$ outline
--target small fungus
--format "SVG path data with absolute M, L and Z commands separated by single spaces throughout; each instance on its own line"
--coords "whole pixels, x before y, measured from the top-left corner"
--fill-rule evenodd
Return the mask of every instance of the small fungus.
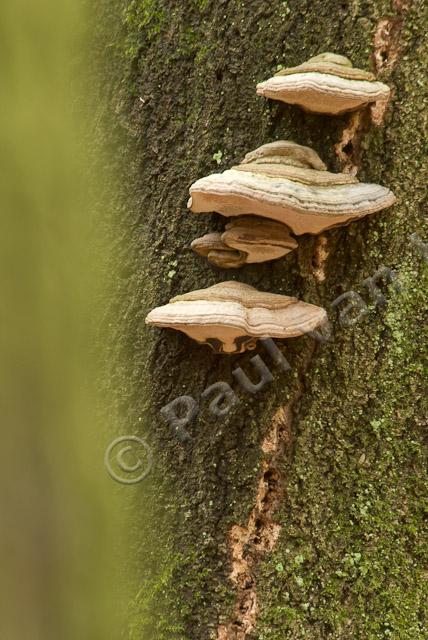
M 218 267 L 226 269 L 231 268 L 238 268 L 246 263 L 246 254 L 226 245 L 222 240 L 222 234 L 218 232 L 210 233 L 194 240 L 191 244 L 191 248 L 198 254 L 208 259 L 208 261 Z
M 207 344 L 217 353 L 239 353 L 255 348 L 258 339 L 271 337 L 280 339 L 300 336 L 314 330 L 325 322 L 327 318 L 326 311 L 322 308 L 291 297 L 259 291 L 253 287 L 236 281 L 226 281 L 204 289 L 191 292 L 172 298 L 168 304 L 154 309 L 147 315 L 146 324 L 159 327 L 172 328 L 182 332 L 201 344 Z
M 267 80 L 257 85 L 257 94 L 269 98 L 296 105 L 309 112 L 323 114 L 338 115 L 358 109 L 370 103 L 385 102 L 389 99 L 390 89 L 387 85 L 376 80 L 372 73 L 353 67 L 351 61 L 343 56 L 331 53 L 324 53 L 310 59 L 299 66 L 283 69 Z
M 191 246 L 195 252 L 207 258 L 209 262 L 221 268 L 238 268 L 244 264 L 259 263 L 279 259 L 297 247 L 297 242 L 291 237 L 289 228 L 285 225 L 275 221 L 255 216 L 241 216 L 228 223 L 223 233 L 211 233 L 192 241 Z
M 396 198 L 388 188 L 374 184 L 365 184 L 349 174 L 328 172 L 325 165 L 315 151 L 288 141 L 278 141 L 263 146 L 247 155 L 241 164 L 219 174 L 214 174 L 198 180 L 191 186 L 188 206 L 194 213 L 217 212 L 228 217 L 251 215 L 267 218 L 285 225 L 297 236 L 306 233 L 315 234 L 345 224 L 392 206 Z

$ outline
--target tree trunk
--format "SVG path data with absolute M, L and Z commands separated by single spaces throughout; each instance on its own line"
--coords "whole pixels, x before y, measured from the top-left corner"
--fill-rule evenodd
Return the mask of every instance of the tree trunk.
M 406 0 L 247 0 L 181 0 L 133 0 L 122 11 L 109 0 L 108 13 L 124 23 L 114 58 L 113 105 L 117 130 L 127 132 L 119 154 L 124 160 L 122 204 L 115 225 L 120 281 L 114 307 L 116 332 L 109 351 L 116 368 L 112 380 L 122 431 L 142 435 L 153 450 L 154 467 L 149 478 L 132 490 L 134 501 L 131 565 L 138 567 L 129 621 L 131 639 L 166 640 L 395 639 L 426 639 L 427 551 L 423 515 L 426 421 L 423 368 L 426 363 L 426 248 L 427 119 L 428 91 L 426 86 L 428 2 Z M 289 139 L 314 148 L 332 171 L 356 171 L 361 180 L 389 186 L 398 198 L 394 208 L 317 237 L 301 236 L 298 249 L 281 260 L 221 272 L 189 249 L 190 240 L 222 226 L 221 215 L 194 215 L 186 209 L 189 186 L 195 179 L 235 165 L 246 152 L 274 139 Z M 230 356 L 216 355 L 177 332 L 144 327 L 147 311 L 168 301 L 172 296 L 234 278 L 266 291 L 291 295 L 326 308 L 332 327 L 331 339 L 325 343 L 308 336 L 276 344 L 292 367 L 284 372 L 261 345 L 252 353 Z M 279 65 L 292 66 L 326 50 L 344 54 L 358 67 L 372 70 L 393 89 L 393 98 L 384 113 L 371 114 L 321 117 L 256 96 L 255 85 L 273 74 Z M 225 418 L 214 417 L 201 393 L 219 380 L 230 384 L 241 400 Z M 184 427 L 192 440 L 172 428 L 160 409 L 185 394 L 199 403 L 196 419 Z M 271 370 L 274 380 L 253 396 L 242 389 L 231 373 L 240 366 L 254 383 L 259 378 L 250 360 L 257 352 Z M 382 265 L 395 271 L 401 287 L 380 285 L 385 305 L 367 281 Z M 369 305 L 369 313 L 345 309 L 349 299 L 332 308 L 333 300 L 352 289 Z

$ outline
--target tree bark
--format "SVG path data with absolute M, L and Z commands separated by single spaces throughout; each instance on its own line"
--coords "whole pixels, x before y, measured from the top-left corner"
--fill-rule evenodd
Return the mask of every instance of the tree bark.
M 142 435 L 154 450 L 155 465 L 150 477 L 134 490 L 132 563 L 137 569 L 128 637 L 149 640 L 236 640 L 421 639 L 426 637 L 427 554 L 422 502 L 426 495 L 426 390 L 422 376 L 426 360 L 426 250 L 408 237 L 416 233 L 422 242 L 428 242 L 426 209 L 428 92 L 426 83 L 428 3 L 399 0 L 295 0 L 283 1 L 143 0 L 126 4 L 123 13 L 114 1 L 105 4 L 123 25 L 115 44 L 112 100 L 116 131 L 126 131 L 119 153 L 124 162 L 122 199 L 114 225 L 118 255 L 118 290 L 114 301 L 115 325 L 109 352 L 114 366 L 111 383 L 122 429 Z M 314 148 L 332 171 L 351 171 L 364 181 L 382 184 L 394 190 L 398 202 L 392 209 L 317 237 L 302 236 L 298 249 L 279 261 L 222 272 L 191 252 L 190 240 L 222 226 L 220 215 L 194 215 L 186 210 L 189 185 L 198 178 L 236 164 L 246 152 L 274 139 L 289 139 Z M 256 351 L 271 369 L 274 380 L 253 396 L 240 389 L 231 372 L 240 366 L 255 383 L 258 379 L 250 361 L 254 354 L 218 356 L 177 332 L 144 327 L 145 314 L 175 295 L 233 278 L 266 291 L 291 295 L 326 308 L 333 328 L 330 341 L 322 343 L 307 336 L 276 344 L 292 367 L 287 373 L 276 366 L 261 345 Z M 254 85 L 276 72 L 277 65 L 293 66 L 325 50 L 345 54 L 358 67 L 372 70 L 394 90 L 386 111 L 330 117 L 305 114 L 300 109 L 257 97 Z M 185 443 L 160 413 L 161 408 L 183 394 L 193 397 L 200 407 L 195 421 L 185 427 L 192 439 Z M 201 393 L 219 380 L 231 384 L 241 401 L 225 418 L 214 417 Z M 337 296 L 352 290 L 362 295 L 370 310 L 350 327 L 338 315 L 350 301 L 331 307 Z M 380 286 L 386 301 L 382 306 L 367 281 L 382 265 L 396 271 L 401 287 Z M 356 308 L 346 318 L 359 316 Z

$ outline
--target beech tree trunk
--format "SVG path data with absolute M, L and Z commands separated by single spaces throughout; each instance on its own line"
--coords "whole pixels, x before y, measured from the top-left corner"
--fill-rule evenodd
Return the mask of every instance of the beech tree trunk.
M 137 569 L 129 616 L 129 638 L 149 640 L 265 640 L 426 639 L 427 543 L 424 514 L 426 455 L 426 305 L 427 179 L 427 48 L 428 4 L 425 0 L 247 0 L 137 0 L 123 4 L 107 0 L 102 9 L 116 30 L 108 36 L 109 105 L 115 123 L 107 135 L 120 141 L 122 192 L 115 207 L 114 236 L 118 253 L 111 348 L 111 385 L 122 432 L 140 434 L 153 449 L 154 467 L 150 476 L 135 488 L 123 488 L 135 498 L 132 513 L 132 544 L 128 570 Z M 360 180 L 389 186 L 398 198 L 394 208 L 317 237 L 301 236 L 298 249 L 278 261 L 226 271 L 216 269 L 189 249 L 190 240 L 223 226 L 221 215 L 191 214 L 186 208 L 189 186 L 195 179 L 235 165 L 248 151 L 274 139 L 289 139 L 314 148 L 332 171 L 356 172 Z M 276 343 L 292 368 L 282 371 L 260 345 L 255 352 L 233 356 L 216 355 L 176 331 L 145 328 L 144 319 L 149 310 L 178 294 L 235 278 L 265 291 L 291 295 L 326 308 L 332 327 L 331 340 L 322 343 L 308 336 Z M 382 113 L 347 114 L 341 117 L 322 117 L 256 96 L 255 84 L 272 75 L 279 65 L 292 66 L 326 50 L 347 55 L 357 67 L 372 70 L 392 88 L 392 100 Z M 183 394 L 199 402 L 197 418 L 185 427 L 192 439 L 185 443 L 159 411 Z M 242 401 L 224 418 L 213 417 L 201 393 L 219 380 L 230 384 Z M 270 368 L 274 380 L 253 396 L 239 387 L 231 372 L 240 366 L 254 383 L 258 378 L 250 360 L 257 352 Z M 395 270 L 401 288 L 380 284 L 384 305 L 367 280 L 382 266 Z M 331 307 L 336 297 L 351 290 L 359 293 L 370 308 L 359 317 L 357 308 L 339 315 L 350 301 Z

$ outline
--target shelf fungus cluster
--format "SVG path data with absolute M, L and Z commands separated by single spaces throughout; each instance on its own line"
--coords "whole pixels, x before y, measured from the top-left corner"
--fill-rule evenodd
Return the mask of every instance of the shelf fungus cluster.
M 278 140 L 264 145 L 247 154 L 241 163 L 228 170 L 201 178 L 191 185 L 188 207 L 194 213 L 217 212 L 230 219 L 223 232 L 208 233 L 192 242 L 193 250 L 220 268 L 238 268 L 245 264 L 258 263 L 281 258 L 298 246 L 293 235 L 318 234 L 388 208 L 394 204 L 396 198 L 389 189 L 381 185 L 360 183 L 357 178 L 346 173 L 332 173 L 314 150 L 287 140 Z M 228 280 L 208 288 L 176 296 L 166 305 L 153 309 L 146 318 L 147 325 L 177 329 L 201 344 L 207 344 L 217 353 L 239 353 L 254 348 L 260 338 L 290 338 L 312 332 L 327 320 L 325 309 L 292 297 L 260 291 L 243 283 Z M 257 94 L 299 106 L 309 112 L 338 115 L 374 103 L 389 100 L 390 89 L 369 72 L 354 68 L 348 58 L 325 52 L 296 67 L 285 69 L 257 86 Z
M 360 69 L 354 68 L 350 60 L 343 56 L 331 53 L 324 53 L 312 58 L 300 65 L 284 69 L 265 81 L 257 85 L 257 93 L 262 96 L 298 106 L 306 111 L 315 113 L 337 115 L 358 109 L 368 104 L 388 100 L 390 93 L 390 87 L 378 81 L 372 73 Z
M 259 291 L 253 287 L 236 281 L 226 281 L 205 289 L 194 291 L 172 298 L 168 304 L 154 309 L 147 315 L 146 324 L 175 329 L 184 333 L 201 344 L 207 344 L 217 353 L 239 353 L 255 348 L 258 339 L 267 337 L 276 338 L 288 338 L 300 336 L 313 331 L 327 320 L 327 315 L 323 308 L 304 302 L 292 297 Z
M 245 264 L 260 263 L 281 258 L 298 246 L 296 241 L 290 234 L 289 228 L 285 225 L 272 220 L 255 216 L 241 216 L 226 224 L 224 233 L 216 232 L 207 234 L 195 240 L 191 244 L 192 249 L 198 254 L 207 258 L 209 262 L 221 268 L 238 268 Z
M 219 174 L 213 174 L 198 180 L 190 188 L 189 210 L 196 213 L 217 212 L 227 217 L 254 215 L 281 223 L 297 235 L 308 233 L 315 234 L 353 221 L 391 206 L 395 201 L 395 197 L 389 189 L 379 185 L 360 183 L 357 178 L 345 173 L 331 173 L 314 150 L 289 141 L 280 140 L 263 146 L 246 155 L 241 164 Z

